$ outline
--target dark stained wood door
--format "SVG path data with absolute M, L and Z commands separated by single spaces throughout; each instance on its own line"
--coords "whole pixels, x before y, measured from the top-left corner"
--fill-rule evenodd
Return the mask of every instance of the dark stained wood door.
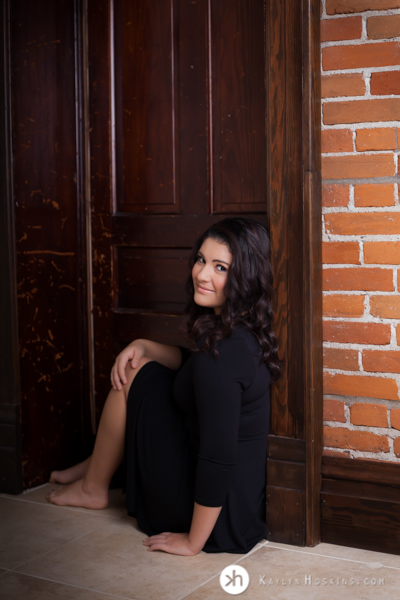
M 228 215 L 249 215 L 266 224 L 270 231 L 277 292 L 276 326 L 285 363 L 285 375 L 273 392 L 267 480 L 267 517 L 269 539 L 298 545 L 315 544 L 319 538 L 319 501 L 322 437 L 321 235 L 319 203 L 319 0 L 245 0 L 88 0 L 88 93 L 92 260 L 92 413 L 94 426 L 107 393 L 112 356 L 135 337 L 146 337 L 163 342 L 180 343 L 179 325 L 186 300 L 182 292 L 187 273 L 187 259 L 194 239 L 212 222 Z
M 136 337 L 145 337 L 171 343 L 180 342 L 179 325 L 185 302 L 184 285 L 188 272 L 187 261 L 193 241 L 212 222 L 233 214 L 249 215 L 266 222 L 267 204 L 266 150 L 268 141 L 266 127 L 265 0 L 180 1 L 176 0 L 89 0 L 88 24 L 89 62 L 90 135 L 93 261 L 93 313 L 96 408 L 101 407 L 109 384 L 109 372 L 113 353 Z

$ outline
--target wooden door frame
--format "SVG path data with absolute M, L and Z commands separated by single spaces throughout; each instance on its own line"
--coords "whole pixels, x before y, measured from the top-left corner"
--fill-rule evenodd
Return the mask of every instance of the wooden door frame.
M 267 517 L 269 539 L 284 543 L 313 546 L 320 541 L 320 506 L 322 438 L 322 279 L 320 186 L 320 0 L 305 0 L 301 2 L 281 1 L 267 3 L 267 32 L 268 98 L 267 125 L 270 141 L 268 150 L 269 198 L 269 224 L 277 295 L 276 308 L 276 327 L 285 364 L 284 378 L 274 389 L 272 399 L 272 419 L 267 472 Z
M 14 218 L 14 208 L 12 188 L 11 112 L 9 59 L 9 2 L 3 2 L 0 11 L 0 30 L 2 34 L 2 43 L 0 49 L 0 71 L 2 75 L 0 81 L 0 181 L 1 188 L 0 193 L 2 200 L 0 205 L 0 277 L 2 288 L 0 299 L 0 329 L 1 333 L 0 364 L 0 439 L 2 440 L 0 448 L 0 491 L 7 493 L 22 493 L 22 447 L 20 417 L 20 401 L 17 300 L 16 265 Z

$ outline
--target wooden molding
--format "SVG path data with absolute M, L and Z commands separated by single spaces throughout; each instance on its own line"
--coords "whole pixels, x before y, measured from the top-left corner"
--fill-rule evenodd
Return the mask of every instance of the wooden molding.
M 322 475 L 325 480 L 332 479 L 349 480 L 359 482 L 375 483 L 382 485 L 396 486 L 400 487 L 400 464 L 379 461 L 358 459 L 352 459 L 345 457 L 324 457 L 322 459 Z
M 286 0 L 280 3 L 271 2 L 267 4 L 267 16 L 269 71 L 268 75 L 269 111 L 267 117 L 271 140 L 268 154 L 269 192 L 269 222 L 273 254 L 272 258 L 278 293 L 275 306 L 276 324 L 282 356 L 286 362 L 283 379 L 273 388 L 271 432 L 270 439 L 282 437 L 281 446 L 292 450 L 291 439 L 302 441 L 303 465 L 291 466 L 297 474 L 292 473 L 298 487 L 303 476 L 301 503 L 293 494 L 290 480 L 285 488 L 284 479 L 276 488 L 275 477 L 281 471 L 287 471 L 292 460 L 287 454 L 284 458 L 285 465 L 273 461 L 282 459 L 272 454 L 281 452 L 275 441 L 270 449 L 267 494 L 274 487 L 274 493 L 269 496 L 268 514 L 270 521 L 279 522 L 285 534 L 279 533 L 277 525 L 270 532 L 271 539 L 314 546 L 320 540 L 320 503 L 322 435 L 322 283 L 320 185 L 320 87 L 319 1 L 313 0 L 297 3 Z M 281 503 L 286 501 L 286 494 L 294 500 L 290 503 L 291 525 L 287 525 L 289 505 L 282 511 Z M 305 528 L 301 536 L 299 526 L 295 526 L 296 534 L 292 535 L 293 523 L 301 524 Z
M 321 518 L 321 540 L 325 542 L 377 551 L 400 554 L 400 465 L 375 461 L 344 458 L 323 457 L 322 464 Z

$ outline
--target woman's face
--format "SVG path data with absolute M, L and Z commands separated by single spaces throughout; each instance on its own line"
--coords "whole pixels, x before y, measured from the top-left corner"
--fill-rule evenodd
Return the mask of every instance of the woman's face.
M 197 305 L 209 308 L 213 308 L 216 314 L 221 313 L 221 308 L 225 301 L 224 289 L 227 281 L 228 270 L 232 260 L 232 255 L 226 245 L 212 238 L 207 238 L 203 243 L 199 250 L 197 260 L 192 269 L 192 274 L 194 289 L 194 300 Z

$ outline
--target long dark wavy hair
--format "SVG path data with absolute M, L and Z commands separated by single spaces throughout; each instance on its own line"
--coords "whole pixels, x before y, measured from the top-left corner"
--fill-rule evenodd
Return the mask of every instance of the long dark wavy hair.
M 190 268 L 192 269 L 198 258 L 199 249 L 206 239 L 211 238 L 226 245 L 232 255 L 232 262 L 229 268 L 224 292 L 226 299 L 218 315 L 210 308 L 198 306 L 194 301 L 194 287 L 191 273 L 186 284 L 186 289 L 189 299 L 186 307 L 183 328 L 193 349 L 210 350 L 217 356 L 216 344 L 220 340 L 230 335 L 234 326 L 240 324 L 247 326 L 256 336 L 262 349 L 262 358 L 269 368 L 272 380 L 278 379 L 282 371 L 282 364 L 277 354 L 278 346 L 276 335 L 272 330 L 273 310 L 272 312 L 273 278 L 270 260 L 270 243 L 268 234 L 264 227 L 255 220 L 243 218 L 226 218 L 209 227 L 195 243 L 190 260 Z

